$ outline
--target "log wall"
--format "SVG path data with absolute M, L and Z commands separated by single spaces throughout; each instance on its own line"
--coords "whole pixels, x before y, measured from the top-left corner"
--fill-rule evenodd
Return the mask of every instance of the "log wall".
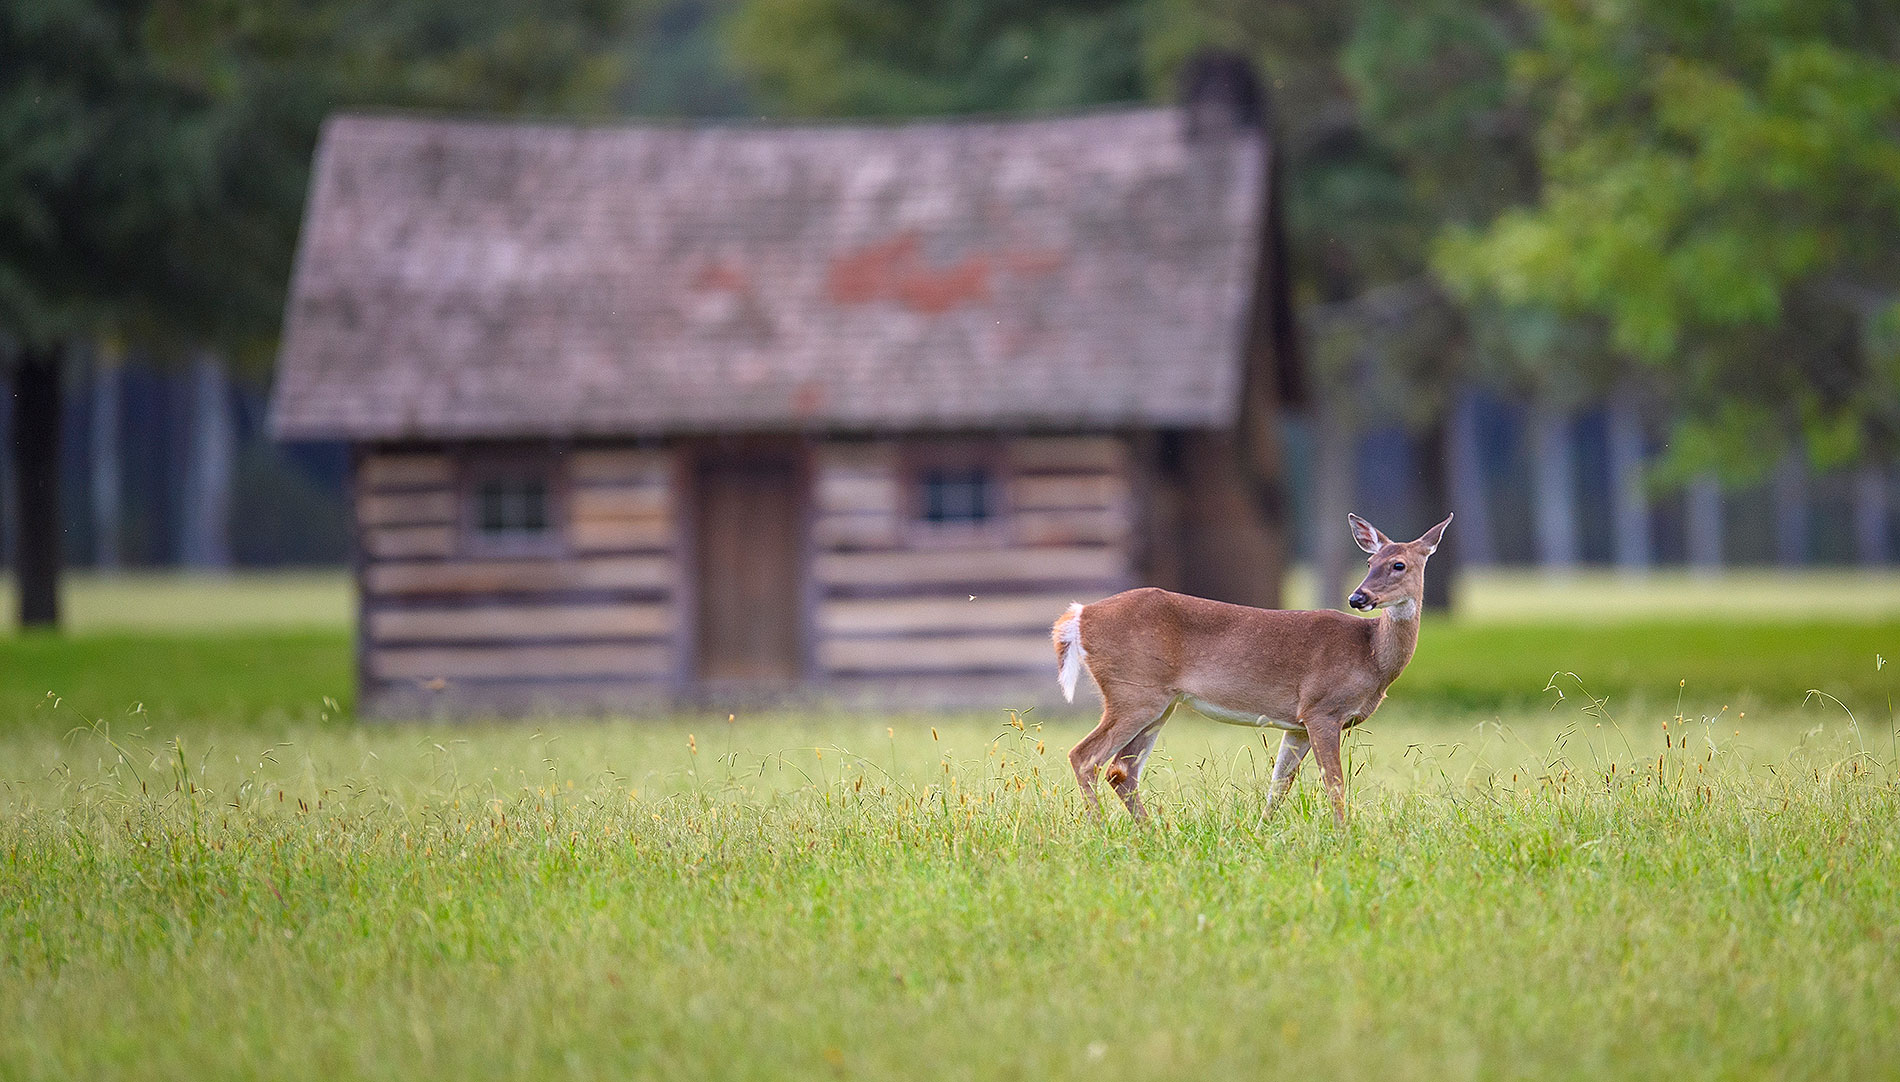
M 530 555 L 480 553 L 464 525 L 471 459 L 455 448 L 410 447 L 363 450 L 355 484 L 361 605 L 359 665 L 365 710 L 371 713 L 512 713 L 595 702 L 606 708 L 699 693 L 686 666 L 693 634 L 686 532 L 674 450 L 599 446 L 549 454 L 558 542 Z M 909 696 L 919 688 L 955 688 L 928 702 L 1043 701 L 1055 690 L 1048 626 L 1071 601 L 1097 599 L 1132 585 L 1134 517 L 1130 446 L 1117 436 L 999 438 L 982 451 L 998 487 L 999 513 L 980 529 L 931 526 L 917 515 L 915 473 L 937 445 L 925 440 L 819 441 L 812 448 L 807 607 L 802 617 L 817 691 L 926 704 Z
M 880 442 L 823 444 L 815 462 L 814 552 L 815 652 L 820 677 L 835 687 L 890 691 L 911 682 L 973 677 L 998 694 L 1032 694 L 1054 688 L 1049 626 L 1071 601 L 1091 601 L 1130 586 L 1132 517 L 1128 446 L 1119 437 L 1019 437 L 1006 441 L 991 461 L 1001 488 L 1002 512 L 990 526 L 961 534 L 917 521 L 910 475 L 923 444 Z
M 366 450 L 359 459 L 355 484 L 361 605 L 360 686 L 370 712 L 409 712 L 452 701 L 458 709 L 521 710 L 541 701 L 571 703 L 578 688 L 605 703 L 669 694 L 679 679 L 680 637 L 678 546 L 670 451 L 602 446 L 548 455 L 556 537 L 544 551 L 518 556 L 475 552 L 463 524 L 466 459 L 453 449 Z

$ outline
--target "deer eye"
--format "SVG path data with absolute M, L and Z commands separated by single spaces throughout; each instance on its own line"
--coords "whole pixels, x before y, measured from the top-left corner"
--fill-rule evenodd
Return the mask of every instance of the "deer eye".
M 1404 571 L 1406 566 L 1404 561 L 1395 561 L 1392 566 L 1392 569 L 1396 571 Z

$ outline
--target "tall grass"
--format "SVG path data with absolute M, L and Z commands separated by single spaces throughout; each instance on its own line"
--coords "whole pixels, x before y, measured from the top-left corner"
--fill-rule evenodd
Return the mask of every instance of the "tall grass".
M 1900 885 L 1894 876 L 1900 805 L 1892 718 L 1853 718 L 1832 702 L 1770 717 L 1687 707 L 1630 719 L 1562 678 L 1559 709 L 1455 726 L 1381 715 L 1352 746 L 1354 822 L 1339 832 L 1312 777 L 1272 822 L 1258 816 L 1271 750 L 1252 733 L 1177 719 L 1149 771 L 1153 824 L 1086 812 L 1063 757 L 1083 726 L 1020 714 L 932 720 L 793 716 L 456 729 L 291 729 L 277 739 L 211 724 L 165 734 L 138 717 L 0 737 L 0 1074 L 11 1077 L 928 1077 L 1306 1077 L 1878 1076 L 1900 1057 Z

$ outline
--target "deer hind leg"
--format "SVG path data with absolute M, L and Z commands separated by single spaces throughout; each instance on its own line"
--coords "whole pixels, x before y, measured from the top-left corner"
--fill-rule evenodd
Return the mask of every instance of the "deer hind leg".
M 1143 769 L 1157 741 L 1161 728 L 1173 711 L 1175 704 L 1171 702 L 1154 723 L 1140 733 L 1117 754 L 1104 773 L 1135 819 L 1145 819 L 1148 815 L 1138 793 L 1138 784 Z
M 1316 721 L 1308 719 L 1307 731 L 1314 755 L 1322 770 L 1326 789 L 1333 806 L 1336 822 L 1343 827 L 1346 823 L 1345 787 L 1341 761 L 1341 744 L 1342 726 L 1339 720 Z
M 1264 817 L 1271 817 L 1286 796 L 1295 780 L 1301 765 L 1311 745 L 1308 733 L 1300 731 L 1288 731 L 1283 735 L 1276 759 Z
M 1069 759 L 1080 788 L 1092 807 L 1099 812 L 1099 801 L 1095 789 L 1096 774 L 1109 766 L 1111 782 L 1120 793 L 1127 770 L 1110 767 L 1132 743 L 1152 729 L 1157 729 L 1172 708 L 1174 699 L 1165 692 L 1127 693 L 1122 688 L 1104 688 L 1104 712 L 1097 726 L 1070 750 Z

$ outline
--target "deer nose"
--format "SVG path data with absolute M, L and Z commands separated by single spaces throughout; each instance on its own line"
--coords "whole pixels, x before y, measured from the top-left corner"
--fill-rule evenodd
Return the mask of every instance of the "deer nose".
M 1369 599 L 1363 591 L 1356 590 L 1348 597 L 1348 604 L 1353 608 L 1357 610 L 1363 610 L 1369 607 Z

